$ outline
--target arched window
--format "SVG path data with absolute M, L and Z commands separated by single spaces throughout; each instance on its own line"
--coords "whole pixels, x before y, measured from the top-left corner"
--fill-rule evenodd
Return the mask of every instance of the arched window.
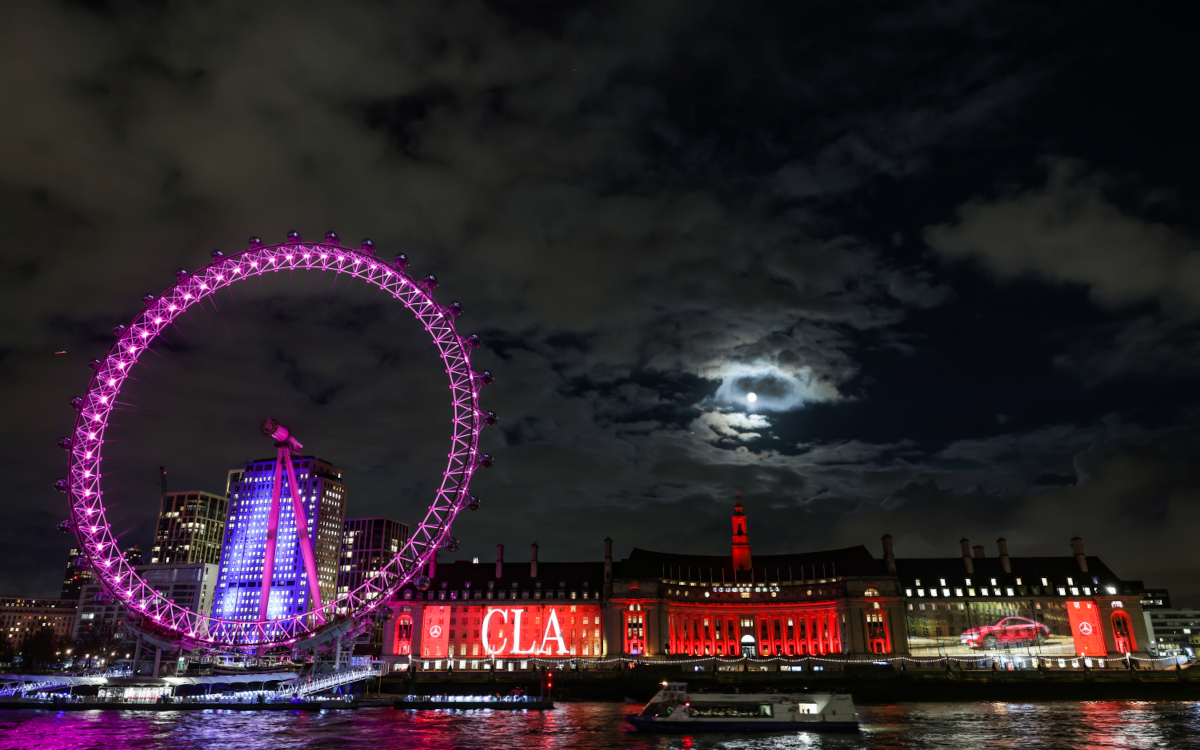
M 1137 647 L 1131 620 L 1128 614 L 1122 610 L 1112 612 L 1111 620 L 1116 648 L 1119 653 L 1132 653 L 1136 651 Z
M 407 615 L 402 615 L 397 622 L 395 634 L 395 653 L 402 655 L 412 655 L 412 640 L 414 624 L 412 618 Z
M 874 587 L 868 587 L 864 592 L 864 596 L 869 597 L 876 597 L 880 596 L 879 589 Z

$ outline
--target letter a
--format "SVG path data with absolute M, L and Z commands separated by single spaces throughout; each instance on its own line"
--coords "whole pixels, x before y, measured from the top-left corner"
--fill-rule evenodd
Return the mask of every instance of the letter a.
M 555 609 L 551 608 L 543 640 L 538 651 L 539 654 L 545 655 L 546 645 L 548 640 L 557 641 L 558 647 L 557 655 L 564 655 L 568 653 L 557 618 Z M 555 636 L 551 637 L 551 629 L 553 630 Z

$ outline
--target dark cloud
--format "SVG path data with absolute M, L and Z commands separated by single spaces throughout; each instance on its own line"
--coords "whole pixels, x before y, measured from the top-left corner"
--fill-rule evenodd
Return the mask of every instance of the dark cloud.
M 7 314 L 0 340 L 0 379 L 12 405 L 0 429 L 13 499 L 2 506 L 12 565 L 0 567 L 0 590 L 51 593 L 67 540 L 49 532 L 64 508 L 49 487 L 63 468 L 53 441 L 71 427 L 65 402 L 86 383 L 85 361 L 104 352 L 110 329 L 215 247 L 236 250 L 254 232 L 273 242 L 293 228 L 312 238 L 334 228 L 350 243 L 371 235 L 384 255 L 408 253 L 414 274 L 437 273 L 440 299 L 464 302 L 463 329 L 484 335 L 477 365 L 497 373 L 484 401 L 503 421 L 484 438 L 498 465 L 477 478 L 485 509 L 461 521 L 465 554 L 539 541 L 545 557 L 595 558 L 600 539 L 680 551 L 710 551 L 725 542 L 729 497 L 739 489 L 750 508 L 756 549 L 771 551 L 865 543 L 890 530 L 904 554 L 951 553 L 959 536 L 1009 533 L 1016 550 L 1052 554 L 1075 532 L 1131 578 L 1159 572 L 1194 597 L 1183 555 L 1153 553 L 1155 538 L 1180 534 L 1195 509 L 1191 477 L 1171 463 L 1193 454 L 1179 432 L 1195 422 L 1194 247 L 1183 214 L 1192 187 L 1160 168 L 1143 184 L 1128 152 L 1111 171 L 1082 137 L 1116 104 L 1078 84 L 1092 65 L 1142 60 L 1141 35 L 1114 49 L 1090 6 L 928 2 L 885 14 L 835 5 L 741 9 L 676 5 L 274 3 L 76 4 L 13 2 L 0 9 L 0 89 L 14 105 L 0 122 L 0 284 Z M 415 517 L 439 476 L 446 412 L 437 362 L 404 316 L 361 287 L 279 277 L 218 300 L 162 345 L 129 395 L 129 439 L 114 458 L 113 498 L 131 540 L 146 538 L 158 464 L 171 465 L 171 482 L 220 490 L 226 469 L 263 452 L 254 425 L 268 411 L 301 427 L 307 446 L 345 465 L 354 513 Z M 1101 509 L 1085 523 L 1072 515 L 1091 503 Z M 1141 497 L 1153 512 L 1128 525 Z

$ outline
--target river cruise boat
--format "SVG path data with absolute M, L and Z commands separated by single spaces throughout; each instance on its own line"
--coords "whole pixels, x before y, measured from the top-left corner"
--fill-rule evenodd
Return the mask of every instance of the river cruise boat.
M 689 693 L 685 682 L 669 682 L 664 686 L 645 707 L 641 713 L 627 715 L 627 721 L 639 730 L 683 732 L 712 731 L 733 732 L 756 731 L 858 731 L 859 723 L 851 696 L 825 693 L 807 694 L 731 694 Z

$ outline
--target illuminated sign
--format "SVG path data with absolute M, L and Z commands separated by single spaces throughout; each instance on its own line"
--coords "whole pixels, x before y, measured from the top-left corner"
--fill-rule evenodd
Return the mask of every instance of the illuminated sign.
M 539 644 L 535 631 L 527 648 L 522 647 L 521 642 L 529 631 L 529 627 L 523 627 L 522 620 L 526 610 L 522 608 L 495 608 L 489 610 L 483 619 L 482 640 L 485 651 L 488 655 L 501 655 L 507 652 L 516 655 L 524 655 L 561 656 L 569 653 L 563 637 L 555 608 L 550 608 L 544 631 Z M 513 642 L 510 650 L 507 637 L 496 646 L 490 639 L 493 620 L 498 614 L 501 623 L 508 624 L 510 611 L 513 619 L 511 631 Z M 499 635 L 503 636 L 503 628 L 498 626 Z M 552 645 L 557 645 L 557 650 L 549 649 Z
M 600 605 L 539 604 L 524 606 L 495 606 L 479 605 L 426 607 L 421 653 L 427 657 L 445 656 L 505 657 L 528 656 L 556 657 L 600 654 Z

